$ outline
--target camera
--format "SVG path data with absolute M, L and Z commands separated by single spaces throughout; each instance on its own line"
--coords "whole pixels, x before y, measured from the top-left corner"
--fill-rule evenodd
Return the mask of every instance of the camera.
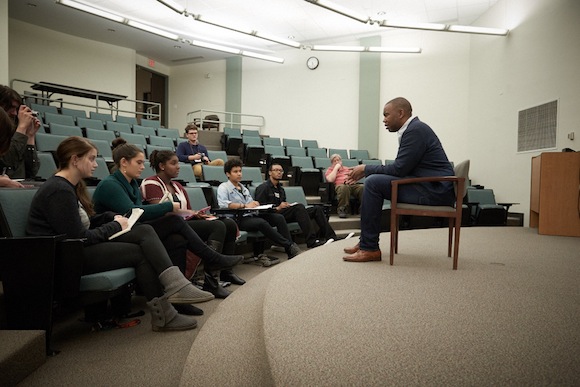
M 37 111 L 32 110 L 31 112 L 34 117 L 38 117 L 39 112 Z

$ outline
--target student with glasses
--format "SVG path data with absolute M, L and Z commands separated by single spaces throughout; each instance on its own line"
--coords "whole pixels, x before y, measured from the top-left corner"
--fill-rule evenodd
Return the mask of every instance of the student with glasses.
M 285 220 L 281 214 L 275 213 L 266 213 L 256 214 L 251 211 L 237 218 L 239 229 L 247 231 L 259 231 L 275 243 L 284 247 L 289 260 L 302 252 L 300 248 L 293 242 Z M 238 159 L 231 159 L 226 162 L 224 166 L 224 171 L 229 181 L 222 183 L 218 188 L 217 194 L 218 204 L 219 208 L 228 208 L 234 210 L 250 209 L 259 206 L 261 203 L 253 199 L 248 189 L 241 184 L 242 176 L 242 162 Z
M 280 183 L 284 174 L 284 170 L 280 164 L 273 163 L 270 167 L 269 174 L 269 179 L 256 188 L 255 196 L 257 201 L 263 204 L 274 204 L 277 213 L 281 214 L 287 222 L 298 222 L 299 226 L 306 237 L 307 248 L 313 248 L 322 245 L 328 240 L 336 240 L 337 236 L 335 232 L 329 224 L 322 208 L 318 206 L 314 206 L 306 208 L 303 204 L 299 203 L 292 205 L 286 201 L 286 194 L 284 189 Z M 321 239 L 317 238 L 316 233 L 312 230 L 311 219 L 315 221 L 319 228 L 319 232 Z
M 181 142 L 177 147 L 176 151 L 179 161 L 191 164 L 196 178 L 202 178 L 202 164 L 217 166 L 221 166 L 224 165 L 224 161 L 220 159 L 213 160 L 209 160 L 207 148 L 198 142 L 198 130 L 197 126 L 193 124 L 189 124 L 185 129 L 185 134 L 187 138 L 187 141 Z

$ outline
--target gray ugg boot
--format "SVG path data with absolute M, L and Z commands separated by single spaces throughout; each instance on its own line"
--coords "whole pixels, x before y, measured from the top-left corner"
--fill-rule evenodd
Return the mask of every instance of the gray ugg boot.
M 179 314 L 171 304 L 165 297 L 157 297 L 146 303 L 150 309 L 151 314 L 152 330 L 155 331 L 178 331 L 194 329 L 197 325 L 197 321 L 192 317 Z
M 175 266 L 171 266 L 165 270 L 159 275 L 159 279 L 165 290 L 165 295 L 170 303 L 185 304 L 190 304 L 208 301 L 214 299 L 215 297 L 212 293 L 204 291 L 196 287 L 184 277 L 179 268 Z

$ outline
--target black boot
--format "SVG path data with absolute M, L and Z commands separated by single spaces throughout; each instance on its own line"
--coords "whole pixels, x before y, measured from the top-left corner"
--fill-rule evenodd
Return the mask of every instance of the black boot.
M 223 244 L 221 242 L 214 240 L 208 240 L 206 243 L 207 245 L 215 251 L 219 253 L 222 253 L 223 248 Z
M 246 283 L 246 281 L 241 278 L 234 273 L 231 269 L 226 269 L 228 270 L 222 270 L 220 274 L 220 279 L 223 281 L 231 282 L 233 284 L 238 285 L 242 285 Z
M 220 254 L 214 251 L 211 247 L 205 250 L 209 253 L 202 254 L 205 256 L 200 256 L 204 265 L 205 270 L 210 272 L 214 272 L 226 269 L 230 269 L 243 261 L 244 256 L 240 255 L 233 255 L 229 256 Z
M 204 314 L 203 310 L 194 306 L 195 305 L 187 304 L 172 304 L 179 314 L 188 315 L 200 316 Z
M 204 276 L 204 281 L 203 290 L 211 293 L 217 298 L 224 299 L 231 294 L 231 292 L 223 288 L 216 277 L 205 271 Z

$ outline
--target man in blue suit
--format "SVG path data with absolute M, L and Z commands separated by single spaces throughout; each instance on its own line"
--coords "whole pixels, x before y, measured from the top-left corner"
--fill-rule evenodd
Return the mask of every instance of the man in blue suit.
M 454 175 L 453 169 L 438 138 L 432 129 L 426 124 L 420 121 L 418 117 L 412 115 L 412 107 L 407 99 L 399 97 L 390 101 L 385 105 L 383 113 L 384 117 L 383 121 L 387 130 L 398 134 L 399 142 L 398 154 L 394 162 L 388 165 L 360 165 L 352 169 L 349 178 L 352 182 L 366 176 L 361 211 L 361 234 L 359 242 L 356 246 L 343 249 L 348 255 L 342 258 L 346 261 L 357 262 L 380 261 L 381 257 L 379 242 L 381 211 L 384 199 L 391 199 L 391 181 L 409 177 L 450 176 Z M 400 186 L 398 194 L 398 202 L 431 205 L 453 205 L 455 199 L 453 184 L 449 182 L 439 182 Z

